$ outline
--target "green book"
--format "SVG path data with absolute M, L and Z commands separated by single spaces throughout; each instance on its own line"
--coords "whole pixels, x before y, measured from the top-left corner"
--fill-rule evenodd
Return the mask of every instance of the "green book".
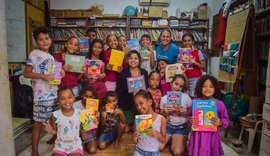
M 85 56 L 72 55 L 68 55 L 67 53 L 65 60 L 66 61 L 65 64 L 68 64 L 72 66 L 72 70 L 69 72 L 84 73 L 82 70 L 82 66 L 85 65 Z

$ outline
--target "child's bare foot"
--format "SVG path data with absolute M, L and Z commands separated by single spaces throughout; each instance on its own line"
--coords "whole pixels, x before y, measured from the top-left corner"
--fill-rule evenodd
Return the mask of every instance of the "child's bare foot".
M 119 141 L 115 141 L 114 148 L 116 149 L 120 149 L 121 145 L 120 147 L 120 142 Z
M 50 145 L 54 143 L 56 139 L 56 135 L 54 135 L 47 141 L 45 142 Z

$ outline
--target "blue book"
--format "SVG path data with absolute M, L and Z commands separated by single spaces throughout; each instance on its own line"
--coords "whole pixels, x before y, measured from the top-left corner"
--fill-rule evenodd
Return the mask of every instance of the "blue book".
M 195 121 L 195 122 L 192 126 L 192 130 L 195 131 L 217 131 L 217 126 L 213 125 L 213 124 L 211 120 L 215 117 L 217 117 L 217 104 L 216 100 L 193 100 L 192 103 L 192 116 L 194 117 Z
M 127 47 L 131 49 L 131 50 L 135 50 L 140 51 L 140 45 L 139 40 L 135 39 L 131 39 L 133 40 L 128 40 L 127 43 Z

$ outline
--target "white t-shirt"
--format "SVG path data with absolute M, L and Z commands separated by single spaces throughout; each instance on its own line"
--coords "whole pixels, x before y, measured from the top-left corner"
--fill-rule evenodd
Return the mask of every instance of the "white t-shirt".
M 181 125 L 185 123 L 186 121 L 187 123 L 187 118 L 185 117 L 180 116 L 176 115 L 169 115 L 167 118 L 167 122 L 172 125 Z M 187 108 L 191 106 L 192 102 L 191 98 L 185 93 L 182 93 L 181 106 L 183 106 L 185 111 L 187 111 Z M 166 95 L 161 98 L 160 107 L 160 109 L 165 109 L 165 107 L 167 103 L 167 95 Z
M 82 105 L 82 101 L 80 100 L 78 101 L 76 101 L 73 106 L 73 108 L 75 108 L 79 110 L 85 110 L 86 108 Z

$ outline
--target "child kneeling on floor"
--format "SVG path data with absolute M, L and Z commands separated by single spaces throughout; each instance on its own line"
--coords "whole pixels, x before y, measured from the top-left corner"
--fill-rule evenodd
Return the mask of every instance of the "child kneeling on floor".
M 122 110 L 117 106 L 118 102 L 118 98 L 116 92 L 114 91 L 108 91 L 105 95 L 104 102 L 105 100 L 105 105 L 102 109 L 101 120 L 101 124 L 102 130 L 101 134 L 99 138 L 99 147 L 100 149 L 104 149 L 115 140 L 115 148 L 119 148 L 120 144 L 120 140 L 125 128 L 126 120 Z

